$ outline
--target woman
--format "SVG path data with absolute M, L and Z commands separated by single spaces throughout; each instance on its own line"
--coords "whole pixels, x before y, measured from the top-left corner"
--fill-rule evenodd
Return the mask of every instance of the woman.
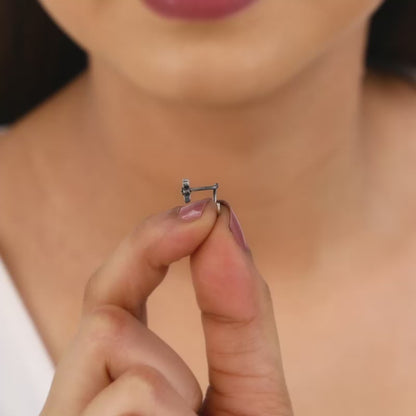
M 369 21 L 382 0 L 247 1 L 211 2 L 152 0 L 115 2 L 41 0 L 42 7 L 88 55 L 88 66 L 56 93 L 11 124 L 0 141 L 0 237 L 3 262 L 56 370 L 41 415 L 265 415 L 413 415 L 415 411 L 416 359 L 414 252 L 416 242 L 415 213 L 416 98 L 412 84 L 402 78 L 365 69 Z M 179 211 L 181 178 L 190 178 L 192 187 L 219 183 L 218 197 L 225 198 L 218 216 L 214 202 L 204 199 Z M 385 7 L 401 8 L 400 16 L 410 16 L 413 5 L 390 1 Z M 7 377 L 14 378 L 13 363 Z

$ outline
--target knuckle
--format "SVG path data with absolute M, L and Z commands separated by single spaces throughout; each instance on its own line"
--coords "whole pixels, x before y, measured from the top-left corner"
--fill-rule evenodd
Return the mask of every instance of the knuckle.
M 225 325 L 231 329 L 229 330 L 238 330 L 242 329 L 246 327 L 250 327 L 255 322 L 257 318 L 257 314 L 254 313 L 250 314 L 243 318 L 241 317 L 234 317 L 228 316 L 206 311 L 202 311 L 202 318 L 204 319 L 220 325 Z
M 160 245 L 164 238 L 165 234 L 168 230 L 165 225 L 163 226 L 158 226 L 154 216 L 149 216 L 134 228 L 132 232 L 127 239 L 127 243 L 133 251 L 140 251 L 141 260 L 146 269 L 151 270 L 157 270 L 164 271 L 168 265 L 161 263 L 159 263 L 155 255 L 160 247 Z
M 129 234 L 127 239 L 127 243 L 132 246 L 136 247 L 138 243 L 142 241 L 152 228 L 154 225 L 154 215 L 148 215 L 141 220 L 141 222 L 135 225 Z
M 141 397 L 144 399 L 151 410 L 155 410 L 157 408 L 157 404 L 162 398 L 167 386 L 167 379 L 157 370 L 151 366 L 143 365 L 128 369 L 123 375 L 123 381 L 122 383 L 123 393 L 127 395 L 134 395 L 140 392 Z M 149 414 L 153 414 L 151 411 Z
M 90 315 L 90 327 L 92 331 L 97 335 L 110 336 L 112 337 L 120 335 L 125 324 L 126 320 L 126 312 L 121 308 L 114 305 L 100 305 L 93 310 Z
M 150 390 L 152 393 L 156 393 L 161 390 L 166 386 L 166 379 L 159 371 L 152 367 L 147 365 L 143 365 L 134 373 L 148 386 L 150 386 Z
M 158 230 L 155 226 L 153 217 L 149 216 L 143 220 L 140 224 L 136 225 L 125 241 L 130 250 L 135 251 L 141 251 L 140 257 L 144 263 L 145 261 L 149 269 L 155 269 L 160 268 L 153 260 L 155 250 L 159 240 Z
M 122 335 L 126 326 L 127 312 L 116 306 L 112 305 L 102 305 L 95 308 L 89 315 L 86 321 L 85 340 L 89 347 L 94 350 L 98 349 L 100 350 L 108 348 L 119 339 Z

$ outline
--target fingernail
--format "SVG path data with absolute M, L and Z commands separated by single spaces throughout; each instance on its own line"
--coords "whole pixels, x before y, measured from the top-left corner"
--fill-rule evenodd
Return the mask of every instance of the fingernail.
M 204 210 L 206 206 L 210 200 L 210 198 L 200 200 L 184 206 L 180 208 L 179 212 L 179 216 L 184 220 L 191 221 L 201 217 Z
M 241 225 L 235 213 L 231 207 L 229 203 L 223 200 L 218 201 L 222 204 L 226 205 L 229 209 L 230 213 L 229 223 L 229 227 L 234 237 L 237 242 L 243 249 L 248 250 L 249 250 L 249 248 L 243 232 L 242 229 Z

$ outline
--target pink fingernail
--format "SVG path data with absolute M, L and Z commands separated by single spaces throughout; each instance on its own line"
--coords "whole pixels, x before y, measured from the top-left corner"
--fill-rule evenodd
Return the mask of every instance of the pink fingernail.
M 206 206 L 210 200 L 210 198 L 205 198 L 207 199 L 200 200 L 184 206 L 179 210 L 179 216 L 183 219 L 189 221 L 191 221 L 201 217 L 204 210 Z
M 249 250 L 249 248 L 243 232 L 242 229 L 241 225 L 235 213 L 228 202 L 224 200 L 219 200 L 220 203 L 225 205 L 229 208 L 230 212 L 229 227 L 235 239 L 240 246 L 244 249 L 245 249 Z

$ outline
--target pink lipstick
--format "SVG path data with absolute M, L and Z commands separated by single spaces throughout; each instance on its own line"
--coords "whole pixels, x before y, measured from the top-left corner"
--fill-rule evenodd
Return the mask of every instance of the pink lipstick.
M 187 19 L 210 19 L 224 17 L 235 13 L 247 7 L 258 0 L 143 0 L 152 10 L 166 17 L 182 18 Z

